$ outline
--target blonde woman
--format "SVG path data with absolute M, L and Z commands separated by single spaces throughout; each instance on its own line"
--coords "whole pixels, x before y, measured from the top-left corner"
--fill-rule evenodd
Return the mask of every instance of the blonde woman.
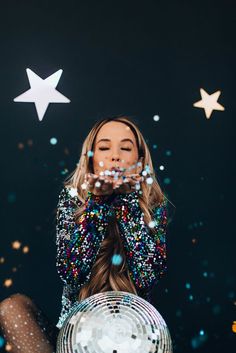
M 62 296 L 62 308 L 56 327 L 52 324 L 30 298 L 21 294 L 16 294 L 4 300 L 0 305 L 0 321 L 4 335 L 12 348 L 11 352 L 23 353 L 54 352 L 58 333 L 74 303 L 82 300 L 96 293 L 112 290 L 118 290 L 136 294 L 151 302 L 151 290 L 165 272 L 167 268 L 166 253 L 167 201 L 156 179 L 149 149 L 136 123 L 126 116 L 115 116 L 98 121 L 91 130 L 83 143 L 81 156 L 76 168 L 66 179 L 59 196 L 56 218 L 56 244 L 57 248 L 56 261 L 57 270 L 64 284 Z

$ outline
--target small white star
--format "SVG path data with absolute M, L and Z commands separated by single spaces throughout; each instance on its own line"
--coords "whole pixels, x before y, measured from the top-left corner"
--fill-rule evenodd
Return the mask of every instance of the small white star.
M 27 74 L 31 88 L 15 98 L 14 97 L 14 102 L 31 102 L 35 103 L 36 108 L 39 120 L 41 121 L 48 107 L 49 103 L 68 103 L 71 101 L 55 89 L 57 85 L 62 74 L 63 70 L 59 70 L 45 79 L 41 78 L 30 69 L 26 69 Z
M 217 102 L 218 99 L 221 93 L 221 91 L 217 91 L 214 93 L 210 95 L 203 89 L 201 87 L 200 91 L 201 97 L 202 99 L 199 101 L 193 104 L 194 107 L 203 108 L 205 111 L 206 118 L 209 119 L 211 115 L 213 110 L 215 110 L 224 111 L 225 109 L 222 105 Z

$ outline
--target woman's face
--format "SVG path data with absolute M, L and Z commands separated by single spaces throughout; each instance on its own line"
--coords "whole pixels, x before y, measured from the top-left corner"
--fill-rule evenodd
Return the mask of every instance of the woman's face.
M 116 121 L 112 121 L 103 125 L 98 132 L 95 141 L 93 155 L 93 165 L 94 173 L 98 174 L 102 171 L 107 170 L 111 170 L 115 168 L 123 170 L 124 167 L 126 169 L 132 166 L 135 166 L 135 168 L 129 170 L 124 173 L 126 175 L 140 172 L 143 168 L 136 166 L 137 162 L 142 161 L 138 159 L 138 150 L 135 137 L 131 129 L 124 123 Z

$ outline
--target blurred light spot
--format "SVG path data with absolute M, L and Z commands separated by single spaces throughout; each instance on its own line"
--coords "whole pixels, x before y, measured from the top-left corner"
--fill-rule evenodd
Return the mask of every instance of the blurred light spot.
M 179 317 L 183 316 L 182 315 L 182 312 L 179 308 L 176 312 L 176 316 Z
M 66 168 L 60 172 L 62 173 L 60 174 L 64 175 L 68 173 L 68 169 Z
M 200 330 L 199 334 L 202 336 L 204 335 L 204 330 Z
M 220 305 L 216 304 L 212 307 L 212 311 L 214 315 L 219 315 L 221 311 L 221 309 Z
M 14 203 L 16 200 L 16 194 L 14 192 L 10 192 L 9 194 L 8 192 L 7 201 L 10 203 Z
M 160 170 L 164 170 L 164 166 L 162 164 L 159 168 Z
M 190 289 L 191 287 L 190 283 L 186 283 L 185 286 L 187 289 Z
M 101 182 L 97 181 L 95 183 L 95 187 L 99 188 L 101 186 Z
M 145 170 L 143 170 L 142 173 L 143 176 L 146 176 L 147 175 L 147 171 Z
M 203 343 L 207 341 L 208 337 L 207 334 L 203 334 L 205 335 L 201 335 L 195 336 L 195 337 L 191 339 L 191 344 L 192 348 L 196 349 L 203 345 Z
M 164 184 L 168 185 L 169 184 L 171 183 L 171 179 L 167 177 L 168 178 L 164 178 Z
M 154 121 L 159 121 L 160 119 L 159 115 L 154 115 L 153 118 Z
M 12 248 L 17 250 L 21 247 L 21 243 L 17 240 L 17 241 L 12 242 Z
M 22 250 L 23 253 L 28 253 L 29 251 L 29 247 L 28 246 L 24 246 Z
M 201 221 L 197 222 L 195 222 L 191 224 L 188 225 L 188 229 L 193 230 L 191 229 L 198 228 L 200 225 L 200 227 L 203 226 L 203 222 Z
M 31 147 L 33 145 L 33 141 L 34 140 L 30 139 L 26 142 L 29 144 L 27 145 Z
M 4 338 L 1 336 L 0 337 L 0 348 L 2 348 L 4 346 L 5 342 Z
M 147 173 L 150 173 L 150 166 L 147 164 L 144 169 L 145 169 Z
M 92 152 L 94 151 L 88 151 L 87 154 L 88 157 L 92 157 L 94 153 Z
M 66 148 L 64 148 L 64 154 L 69 155 L 69 150 L 66 146 Z
M 6 279 L 4 282 L 3 286 L 8 287 L 10 287 L 13 283 L 12 279 Z
M 232 328 L 232 330 L 235 334 L 236 332 L 236 321 L 233 321 Z
M 81 186 L 82 189 L 85 190 L 87 189 L 87 184 L 86 183 L 82 183 Z
M 231 299 L 232 299 L 236 296 L 235 295 L 234 291 L 230 291 L 228 294 L 228 298 Z
M 157 149 L 158 145 L 157 147 L 157 144 L 153 144 L 153 149 Z
M 18 143 L 18 149 L 23 150 L 24 148 L 24 144 L 22 143 Z
M 207 266 L 208 264 L 208 260 L 203 260 L 202 263 L 203 266 Z
M 116 265 L 120 265 L 122 262 L 122 256 L 119 254 L 114 254 L 112 257 L 112 264 Z
M 153 183 L 153 178 L 152 177 L 148 177 L 146 180 L 146 182 L 149 186 L 150 185 Z
M 57 143 L 57 139 L 54 137 L 53 136 L 50 140 L 51 145 L 56 145 Z
M 7 351 L 11 351 L 12 349 L 12 347 L 8 342 L 5 347 L 6 352 Z
M 206 271 L 203 273 L 203 277 L 208 277 L 208 273 Z
M 99 164 L 100 167 L 103 167 L 104 166 L 104 162 L 102 161 L 100 161 Z
M 192 301 L 193 299 L 193 295 L 189 295 L 189 300 Z
M 0 260 L 0 264 L 1 264 L 5 262 L 5 258 L 3 257 L 1 257 Z
M 150 221 L 148 225 L 149 225 L 150 228 L 154 228 L 156 224 L 156 222 L 154 221 Z
M 140 187 L 140 183 L 136 183 L 138 184 L 135 184 L 135 188 L 136 190 L 140 190 L 141 186 Z
M 166 154 L 167 156 L 171 156 L 172 154 L 173 153 L 169 150 L 166 150 Z

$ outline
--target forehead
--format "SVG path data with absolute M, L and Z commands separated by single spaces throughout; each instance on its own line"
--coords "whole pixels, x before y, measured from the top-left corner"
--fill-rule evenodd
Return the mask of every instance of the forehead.
M 134 141 L 135 141 L 135 137 L 132 131 L 129 126 L 124 123 L 115 121 L 111 121 L 103 125 L 98 132 L 96 138 L 96 140 L 103 138 L 109 138 L 116 139 L 121 140 L 119 139 L 129 138 Z

